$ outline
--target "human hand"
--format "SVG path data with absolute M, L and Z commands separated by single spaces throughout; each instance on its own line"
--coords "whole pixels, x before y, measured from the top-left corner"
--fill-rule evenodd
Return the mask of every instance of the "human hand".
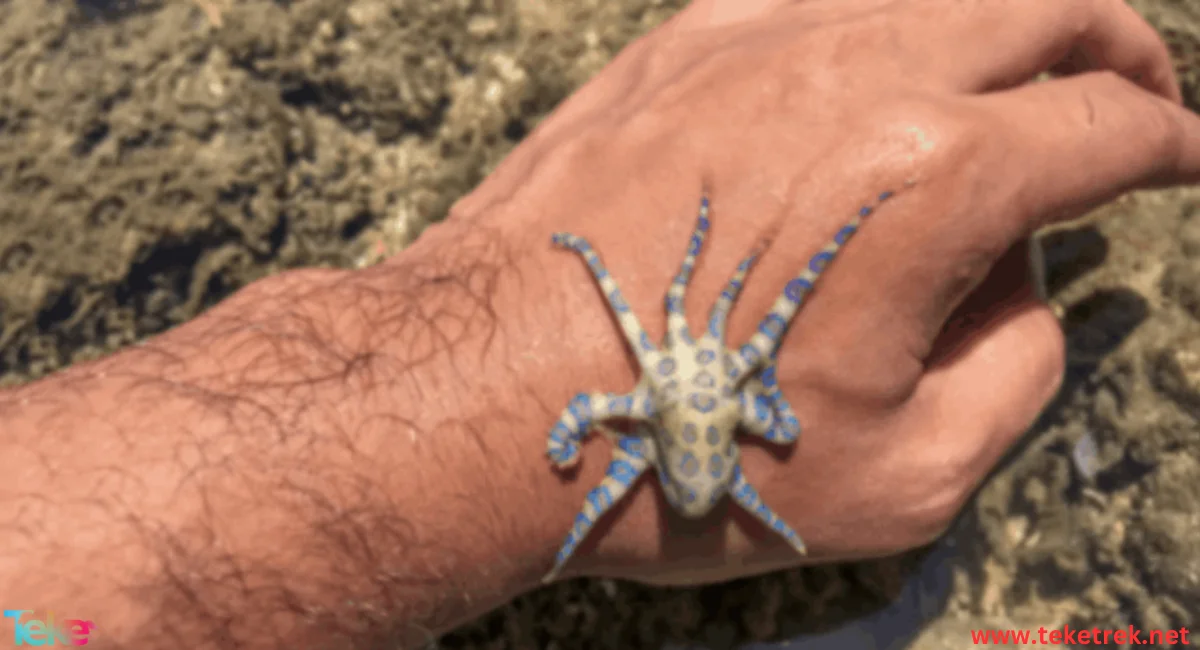
M 455 206 L 450 223 L 494 223 L 533 250 L 547 297 L 571 323 L 581 365 L 548 401 L 553 410 L 579 390 L 626 391 L 637 372 L 591 278 L 575 256 L 549 248 L 549 232 L 563 230 L 589 238 L 654 339 L 664 334 L 662 296 L 685 251 L 702 185 L 710 187 L 714 225 L 687 298 L 694 330 L 740 258 L 769 232 L 774 242 L 749 278 L 725 339 L 736 350 L 786 283 L 855 211 L 885 189 L 897 192 L 834 261 L 794 321 L 779 355 L 779 381 L 805 427 L 794 453 L 783 456 L 741 436 L 745 473 L 771 506 L 805 538 L 811 562 L 885 555 L 927 543 L 940 534 L 989 470 L 1030 424 L 1058 388 L 1063 370 L 1063 340 L 1056 319 L 1029 286 L 1022 243 L 1043 224 L 1075 216 L 1130 189 L 1200 180 L 1200 119 L 1182 108 L 1166 48 L 1149 25 L 1120 0 L 952 2 L 948 0 L 860 0 L 738 3 L 703 0 L 631 47 L 536 130 L 478 191 Z M 802 559 L 743 512 L 688 527 L 645 485 L 595 530 L 574 561 L 573 571 L 671 583 L 719 580 L 796 564 Z M 583 470 L 545 517 L 564 533 L 605 464 L 585 449 Z M 1046 83 L 1027 83 L 1048 69 L 1068 75 Z

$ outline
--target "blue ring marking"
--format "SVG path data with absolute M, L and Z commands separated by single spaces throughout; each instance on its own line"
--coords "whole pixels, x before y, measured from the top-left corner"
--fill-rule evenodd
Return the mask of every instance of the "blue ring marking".
M 894 195 L 894 191 L 885 191 L 879 195 L 878 200 L 879 202 L 885 201 Z
M 593 508 L 599 512 L 611 507 L 614 501 L 613 496 L 608 487 L 604 485 L 600 485 L 590 491 L 585 500 L 592 505 Z
M 869 206 L 863 206 L 859 212 L 859 216 L 863 218 L 868 217 L 872 212 L 872 208 Z
M 618 313 L 627 313 L 630 309 L 629 304 L 627 303 L 622 294 L 617 291 L 614 291 L 607 296 L 611 306 Z
M 753 404 L 755 417 L 757 421 L 765 423 L 769 422 L 771 418 L 771 412 L 769 403 L 767 398 L 757 394 L 754 398 Z
M 720 442 L 720 433 L 718 427 L 714 425 L 709 425 L 706 430 L 706 442 L 711 446 L 717 446 Z
M 692 445 L 696 443 L 698 439 L 697 430 L 697 426 L 691 422 L 686 422 L 683 426 L 681 435 L 685 444 Z
M 747 483 L 743 482 L 734 493 L 734 496 L 741 502 L 751 507 L 757 499 L 757 496 L 751 486 Z M 735 469 L 735 476 L 740 480 L 740 470 Z
M 854 225 L 846 225 L 835 235 L 834 240 L 838 245 L 843 245 L 857 232 L 858 227 Z
M 638 473 L 633 464 L 628 461 L 622 459 L 618 459 L 610 462 L 607 474 L 624 486 L 628 486 L 637 477 Z
M 674 295 L 668 295 L 665 301 L 665 305 L 668 312 L 675 313 L 682 313 L 683 309 L 682 298 Z
M 592 412 L 589 398 L 585 395 L 578 396 L 569 403 L 567 409 L 575 418 L 580 425 L 585 425 L 591 418 Z
M 757 503 L 754 512 L 763 520 L 768 523 L 773 522 L 774 520 L 774 515 L 764 501 L 760 498 Z
M 698 352 L 696 356 L 696 362 L 702 365 L 708 364 L 715 360 L 716 356 L 712 350 L 704 349 Z
M 759 352 L 752 344 L 746 343 L 739 350 L 739 354 L 745 363 L 752 365 L 758 362 L 761 357 Z
M 724 320 L 724 314 L 715 312 L 709 320 L 708 327 L 708 332 L 711 337 L 718 338 L 720 335 L 720 328 Z
M 697 256 L 702 243 L 700 235 L 693 235 L 689 242 L 687 253 L 688 256 Z
M 607 403 L 605 409 L 609 414 L 622 414 L 630 410 L 633 400 L 632 396 L 617 396 L 609 398 Z
M 646 332 L 642 331 L 640 335 L 640 344 L 643 351 L 650 351 L 654 350 L 654 346 Z
M 563 422 L 559 421 L 552 427 L 550 437 L 559 441 L 565 441 L 570 435 L 570 430 Z
M 692 408 L 701 413 L 709 413 L 717 406 L 717 397 L 710 394 L 702 393 L 692 393 L 689 398 L 689 402 Z
M 622 451 L 638 459 L 642 458 L 644 453 L 642 441 L 632 436 L 623 436 L 618 439 L 617 445 Z
M 676 364 L 673 358 L 665 357 L 657 364 L 657 370 L 660 375 L 667 376 L 671 375 L 676 370 Z
M 715 377 L 707 372 L 703 371 L 697 373 L 693 379 L 693 383 L 697 386 L 710 389 L 714 387 L 716 383 Z
M 684 496 L 683 499 L 685 504 L 690 504 L 696 501 L 697 495 L 695 491 L 689 488 L 685 488 Z
M 809 264 L 809 270 L 815 273 L 819 273 L 823 271 L 825 267 L 834 256 L 834 253 L 827 251 L 823 251 L 811 257 Z
M 799 434 L 801 430 L 801 426 L 797 418 L 791 415 L 787 415 L 782 418 L 782 428 L 788 433 L 790 437 L 794 438 L 795 435 Z
M 765 389 L 771 389 L 775 387 L 777 379 L 776 376 L 776 366 L 772 364 L 763 369 L 760 374 L 760 379 Z
M 708 473 L 713 478 L 720 478 L 724 469 L 724 459 L 719 453 L 715 453 L 710 456 L 708 464 Z
M 566 541 L 556 557 L 556 567 L 561 565 L 566 562 L 573 553 L 575 551 L 577 543 L 573 537 L 574 536 L 568 536 L 568 540 Z
M 773 313 L 768 313 L 760 324 L 759 331 L 773 340 L 778 338 L 782 333 L 786 326 L 786 322 L 780 315 Z
M 707 216 L 700 215 L 697 220 L 697 228 L 702 231 L 707 232 L 710 226 L 710 222 Z
M 693 478 L 699 472 L 700 464 L 695 455 L 690 451 L 684 453 L 680 458 L 678 466 L 678 470 L 683 477 L 687 478 Z
M 813 283 L 808 279 L 796 277 L 789 281 L 784 290 L 785 296 L 794 303 L 800 302 L 803 298 L 813 287 Z

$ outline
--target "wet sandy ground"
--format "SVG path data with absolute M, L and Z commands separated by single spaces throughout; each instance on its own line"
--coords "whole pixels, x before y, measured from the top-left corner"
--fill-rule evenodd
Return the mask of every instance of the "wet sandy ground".
M 628 42 L 683 6 L 680 0 L 463 1 L 343 0 L 144 0 L 21 0 L 0 6 L 0 382 L 18 383 L 132 343 L 192 317 L 250 281 L 290 267 L 363 264 L 402 247 L 482 178 L 535 123 Z M 984 488 L 947 541 L 935 550 L 875 562 L 804 570 L 698 589 L 661 590 L 604 581 L 575 581 L 531 594 L 442 640 L 446 648 L 658 648 L 669 643 L 722 647 L 832 630 L 863 615 L 890 618 L 919 649 L 966 648 L 973 627 L 1200 627 L 1200 190 L 1176 190 L 1130 195 L 1076 226 L 1046 236 L 1051 298 L 1061 310 L 1070 341 L 1069 384 L 1023 446 Z M 1188 0 L 1134 2 L 1171 40 L 1193 109 L 1200 105 L 1200 3 Z M 837 647 L 860 646 L 843 635 Z

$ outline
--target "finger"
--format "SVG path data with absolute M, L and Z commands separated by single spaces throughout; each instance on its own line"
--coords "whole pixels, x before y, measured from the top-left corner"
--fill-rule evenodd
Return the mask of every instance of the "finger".
M 941 73 L 960 89 L 979 92 L 1010 88 L 1022 84 L 1059 63 L 1069 61 L 1075 71 L 1110 70 L 1171 101 L 1180 102 L 1181 97 L 1168 49 L 1154 29 L 1122 0 L 994 0 L 960 3 L 937 0 L 926 5 L 927 11 L 937 11 L 938 20 L 923 20 L 921 28 L 910 32 L 919 38 L 917 47 L 928 51 L 927 61 L 941 68 Z
M 1004 140 L 1016 144 L 1008 162 L 1018 185 L 1012 190 L 1014 221 L 1007 230 L 1012 242 L 1049 223 L 1075 217 L 1132 189 L 1200 182 L 1200 117 L 1183 107 L 1146 92 L 1112 73 L 1090 73 L 1014 89 L 979 99 L 1000 121 Z
M 697 14 L 704 14 L 709 26 L 731 24 L 758 17 L 770 11 L 780 4 L 780 0 L 695 0 L 692 4 Z
M 1042 226 L 1074 218 L 1132 189 L 1200 182 L 1200 117 L 1109 72 L 1092 72 L 965 100 L 986 111 L 975 127 L 986 134 L 986 144 L 960 147 L 952 161 L 956 174 L 928 175 L 912 189 L 901 194 L 862 231 L 856 248 L 845 253 L 847 264 L 853 256 L 865 261 L 860 277 L 844 280 L 847 290 L 871 296 L 891 320 L 890 335 L 903 338 L 912 353 L 922 359 L 950 314 L 1008 250 Z M 828 337 L 866 336 L 885 324 L 862 320 L 839 322 Z M 870 356 L 879 353 L 862 347 L 843 361 L 873 368 L 886 361 Z M 976 143 L 975 135 L 963 139 Z
M 952 312 L 936 337 L 926 362 L 928 368 L 944 365 L 962 349 L 968 346 L 981 329 L 1001 316 L 1014 305 L 1021 305 L 1028 302 L 1044 302 L 1039 286 L 1044 279 L 1042 266 L 1034 262 L 1029 239 L 1025 239 L 1009 248 L 991 268 L 978 286 L 972 290 Z
M 762 17 L 779 9 L 797 4 L 805 0 L 693 0 L 685 10 L 676 15 L 673 21 L 673 28 L 683 31 L 730 25 Z
M 912 445 L 915 467 L 925 468 L 933 478 L 923 509 L 930 517 L 932 526 L 948 521 L 987 473 L 1030 427 L 1060 388 L 1065 368 L 1065 345 L 1060 326 L 1050 309 L 1034 296 L 1028 285 L 1002 303 L 993 303 L 983 310 L 962 309 L 955 314 L 965 319 L 947 329 L 948 340 L 937 345 L 945 353 L 927 370 L 904 417 L 916 427 L 925 426 L 920 443 Z M 987 293 L 995 289 L 987 283 L 980 289 Z M 973 299 L 964 304 L 980 305 Z

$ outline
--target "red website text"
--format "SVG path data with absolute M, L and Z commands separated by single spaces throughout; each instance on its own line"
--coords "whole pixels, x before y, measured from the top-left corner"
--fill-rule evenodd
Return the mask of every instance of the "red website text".
M 1074 629 L 1068 626 L 1051 629 L 1040 627 L 1034 630 L 972 630 L 970 634 L 973 645 L 1105 645 L 1190 645 L 1188 629 L 1183 627 L 1165 630 L 1141 630 L 1131 626 L 1124 629 Z

